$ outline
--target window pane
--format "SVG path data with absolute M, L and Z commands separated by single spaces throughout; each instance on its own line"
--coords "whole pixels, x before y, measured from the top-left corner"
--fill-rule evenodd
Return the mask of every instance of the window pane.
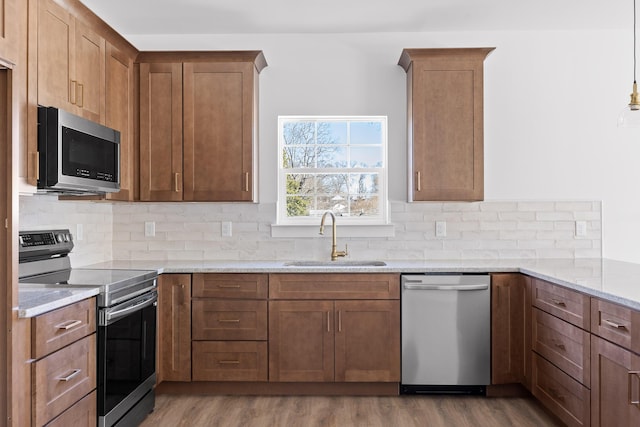
M 296 147 L 290 146 L 283 147 L 283 168 L 315 168 L 316 153 L 314 144 L 309 146 Z
M 360 196 L 353 197 L 350 202 L 351 216 L 376 216 L 380 214 L 379 209 L 379 196 L 375 195 L 375 196 L 366 197 Z
M 290 217 L 304 217 L 309 216 L 310 212 L 310 208 L 312 207 L 313 198 L 308 196 L 287 196 L 286 200 L 287 216 Z
M 345 146 L 317 146 L 317 168 L 342 168 L 347 167 L 347 151 Z
M 286 174 L 286 194 L 291 195 L 300 195 L 313 194 L 315 191 L 315 174 Z
M 382 144 L 382 125 L 378 122 L 352 122 L 350 129 L 350 143 L 354 145 L 361 144 Z
M 349 174 L 349 193 L 353 195 L 364 196 L 370 195 L 377 194 L 379 190 L 378 187 L 378 174 L 375 173 L 371 174 Z
M 313 144 L 315 137 L 315 122 L 311 121 L 294 121 L 283 123 L 283 137 L 285 145 L 300 144 Z
M 350 152 L 351 156 L 350 167 L 368 168 L 379 167 L 383 167 L 383 154 L 382 147 L 372 146 L 374 147 L 352 147 Z
M 347 144 L 347 123 L 343 121 L 341 122 L 335 122 L 319 122 L 317 129 L 317 144 Z
M 333 197 L 337 195 L 343 195 L 347 194 L 348 190 L 348 174 L 321 174 L 317 176 L 317 190 L 318 194 L 326 195 Z

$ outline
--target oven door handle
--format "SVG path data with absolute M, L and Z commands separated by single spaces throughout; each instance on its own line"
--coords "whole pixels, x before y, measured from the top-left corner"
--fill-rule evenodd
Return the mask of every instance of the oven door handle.
M 118 310 L 110 312 L 105 312 L 103 321 L 106 326 L 111 322 L 126 316 L 131 313 L 142 309 L 157 303 L 157 295 L 155 292 L 153 295 L 147 298 L 141 300 L 135 304 L 125 308 Z

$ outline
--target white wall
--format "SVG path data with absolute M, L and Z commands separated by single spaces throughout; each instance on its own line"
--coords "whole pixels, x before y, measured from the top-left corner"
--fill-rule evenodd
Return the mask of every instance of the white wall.
M 495 46 L 496 50 L 485 61 L 485 200 L 602 200 L 603 256 L 611 258 L 640 262 L 640 206 L 636 185 L 640 184 L 640 129 L 617 129 L 616 117 L 627 102 L 633 80 L 632 35 L 630 31 L 591 31 L 587 32 L 473 32 L 451 33 L 298 34 L 126 36 L 139 50 L 207 50 L 262 49 L 269 64 L 260 76 L 260 201 L 275 203 L 277 116 L 287 114 L 373 114 L 389 116 L 390 198 L 395 201 L 405 200 L 406 140 L 405 73 L 397 64 L 402 48 Z

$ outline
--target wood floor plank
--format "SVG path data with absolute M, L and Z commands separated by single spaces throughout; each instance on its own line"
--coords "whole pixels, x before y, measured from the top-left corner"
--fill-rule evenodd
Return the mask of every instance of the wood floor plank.
M 161 394 L 156 397 L 155 411 L 142 423 L 141 427 L 262 427 L 274 426 L 299 427 L 345 427 L 349 426 L 376 427 L 400 426 L 405 427 L 472 427 L 483 426 L 554 427 L 562 425 L 544 412 L 536 401 L 530 398 L 493 398 L 460 396 L 353 397 L 295 396 L 217 396 L 173 395 Z

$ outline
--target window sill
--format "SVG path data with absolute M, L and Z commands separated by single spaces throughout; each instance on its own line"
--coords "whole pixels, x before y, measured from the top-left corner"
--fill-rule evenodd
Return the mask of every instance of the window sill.
M 395 237 L 395 227 L 393 224 L 379 225 L 344 225 L 338 224 L 337 228 L 339 237 L 354 237 L 358 238 L 365 237 Z M 319 225 L 291 225 L 271 224 L 271 237 L 282 238 L 317 237 L 319 233 Z M 330 224 L 325 227 L 325 235 L 331 233 Z

